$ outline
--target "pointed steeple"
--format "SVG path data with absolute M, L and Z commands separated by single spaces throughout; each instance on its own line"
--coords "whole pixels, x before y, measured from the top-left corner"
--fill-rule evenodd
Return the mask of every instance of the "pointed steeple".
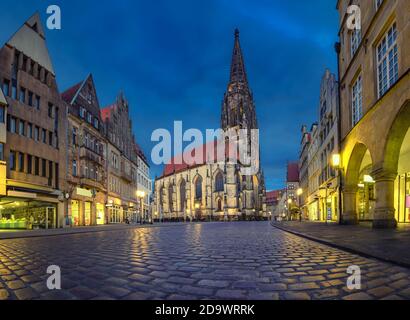
M 239 82 L 245 84 L 247 87 L 247 79 L 243 56 L 240 44 L 239 35 L 239 30 L 235 28 L 235 35 L 234 46 L 233 50 L 231 67 L 230 78 L 230 84 Z

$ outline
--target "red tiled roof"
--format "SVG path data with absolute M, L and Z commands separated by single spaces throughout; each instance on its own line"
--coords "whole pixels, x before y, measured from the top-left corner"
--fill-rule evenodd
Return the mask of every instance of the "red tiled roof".
M 116 103 L 113 104 L 101 109 L 100 112 L 102 120 L 104 121 L 109 118 L 110 118 L 112 110 L 114 110 L 116 107 Z
M 83 82 L 79 82 L 62 93 L 61 96 L 64 101 L 68 103 L 71 103 L 72 99 L 73 99 L 77 92 L 80 88 Z
M 298 182 L 299 180 L 299 164 L 296 162 L 289 162 L 287 166 L 287 182 Z
M 213 141 L 194 148 L 182 154 L 180 154 L 172 158 L 165 166 L 162 177 L 164 177 L 176 173 L 208 163 L 224 162 L 227 156 L 230 154 L 234 155 L 234 145 L 236 144 L 231 143 L 228 148 L 226 148 L 224 155 L 219 155 L 217 150 L 218 145 L 217 141 Z M 190 164 L 185 162 L 186 157 L 194 158 L 197 152 L 201 152 L 199 161 Z

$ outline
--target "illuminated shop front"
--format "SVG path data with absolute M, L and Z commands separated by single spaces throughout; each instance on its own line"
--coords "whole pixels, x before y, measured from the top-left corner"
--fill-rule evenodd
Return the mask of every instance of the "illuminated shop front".
M 398 174 L 397 178 L 395 182 L 395 195 L 394 199 L 395 205 L 395 217 L 398 223 L 410 223 L 410 130 L 408 130 L 401 147 L 399 160 L 398 167 Z
M 358 217 L 360 221 L 371 221 L 374 219 L 375 199 L 375 193 L 374 191 L 375 183 L 373 179 L 370 175 L 363 175 L 358 185 L 357 197 L 356 200 Z
M 41 229 L 47 229 L 56 228 L 57 224 L 57 205 L 54 203 L 30 199 L 5 197 L 0 199 L 0 229 L 24 229 L 28 230 Z
M 84 203 L 84 225 L 86 226 L 90 226 L 91 224 L 91 213 L 92 203 L 87 201 L 85 202 Z
M 80 212 L 79 201 L 75 200 L 72 200 L 71 203 L 71 225 L 74 226 L 80 226 Z
M 120 199 L 116 198 L 109 198 L 108 200 L 108 204 L 106 205 L 108 210 L 109 223 L 112 224 L 118 224 L 123 222 L 124 220 L 124 210 Z
M 101 225 L 105 224 L 105 214 L 104 205 L 100 203 L 97 203 L 96 206 L 96 223 L 97 225 Z

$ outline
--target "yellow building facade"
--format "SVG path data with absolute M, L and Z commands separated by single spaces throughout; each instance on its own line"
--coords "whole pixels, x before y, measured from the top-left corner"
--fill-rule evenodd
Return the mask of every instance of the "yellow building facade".
M 342 222 L 346 224 L 354 224 L 360 221 L 371 221 L 374 228 L 394 227 L 399 223 L 410 223 L 410 86 L 410 25 L 409 20 L 410 2 L 406 0 L 362 1 L 339 0 L 337 5 L 340 15 L 340 45 L 339 60 L 341 115 L 341 168 L 343 175 L 343 211 Z M 347 9 L 351 4 L 361 6 L 361 30 L 349 29 Z

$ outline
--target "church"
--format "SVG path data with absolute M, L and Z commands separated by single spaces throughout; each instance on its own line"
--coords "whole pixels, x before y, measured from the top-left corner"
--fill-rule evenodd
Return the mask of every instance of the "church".
M 240 161 L 232 163 L 225 158 L 217 161 L 211 161 L 203 156 L 203 161 L 197 161 L 189 164 L 183 161 L 177 161 L 185 158 L 178 154 L 166 164 L 162 176 L 155 179 L 155 194 L 153 208 L 153 218 L 157 221 L 236 221 L 265 220 L 269 218 L 266 211 L 266 192 L 263 172 L 259 164 L 259 144 L 257 144 L 257 171 L 252 174 L 244 174 L 245 164 Z M 245 69 L 245 65 L 239 39 L 239 32 L 236 28 L 229 81 L 222 103 L 221 128 L 224 132 L 233 131 L 239 136 L 239 130 L 257 130 L 258 126 L 253 95 L 250 89 Z M 212 141 L 190 151 L 192 153 L 198 152 L 202 155 L 208 154 L 205 149 L 215 145 Z M 249 150 L 254 146 L 248 138 Z

